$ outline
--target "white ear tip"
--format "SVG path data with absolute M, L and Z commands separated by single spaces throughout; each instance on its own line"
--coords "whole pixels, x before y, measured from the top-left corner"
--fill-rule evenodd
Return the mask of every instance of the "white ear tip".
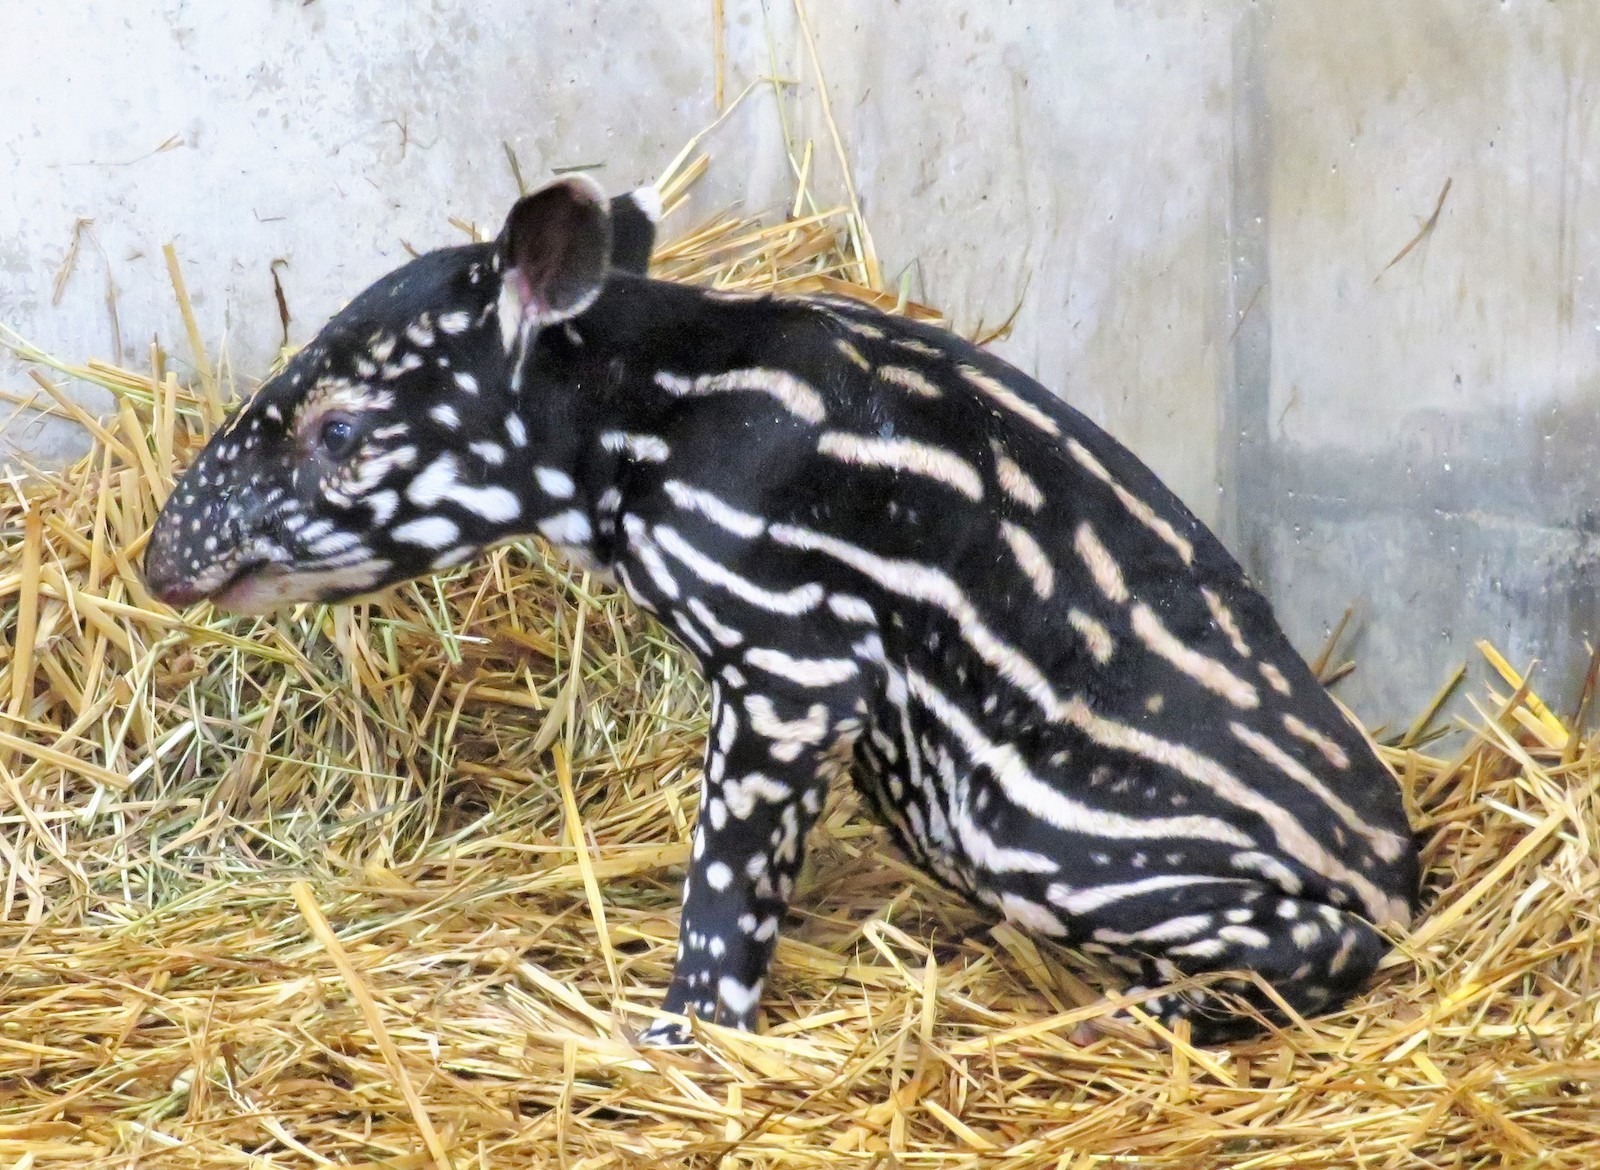
M 608 202 L 604 189 L 598 181 L 585 172 L 571 172 L 552 181 L 549 186 L 565 186 L 579 197 L 587 202 L 604 204 Z
M 634 203 L 652 224 L 659 223 L 663 212 L 662 196 L 658 188 L 652 184 L 636 188 L 630 195 Z

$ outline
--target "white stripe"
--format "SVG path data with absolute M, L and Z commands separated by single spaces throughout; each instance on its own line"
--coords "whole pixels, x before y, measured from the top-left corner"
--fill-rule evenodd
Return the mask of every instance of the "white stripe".
M 784 370 L 755 367 L 690 378 L 661 371 L 655 377 L 656 384 L 668 393 L 678 397 L 699 396 L 732 392 L 756 392 L 768 394 L 791 413 L 809 423 L 820 424 L 827 415 L 820 395 L 809 384 Z
M 1133 606 L 1130 617 L 1133 631 L 1151 652 L 1164 659 L 1200 684 L 1241 709 L 1252 709 L 1259 706 L 1259 696 L 1255 687 L 1241 679 L 1221 663 L 1189 647 L 1170 632 L 1151 609 L 1142 602 Z
M 793 682 L 802 687 L 815 688 L 835 686 L 859 674 L 858 664 L 854 660 L 837 658 L 819 659 L 796 658 L 776 649 L 765 647 L 752 647 L 745 652 L 744 659 L 750 665 Z
M 819 453 L 856 465 L 902 471 L 933 479 L 949 486 L 974 501 L 981 500 L 983 493 L 982 480 L 975 468 L 964 459 L 950 451 L 910 439 L 884 439 L 841 432 L 828 432 L 819 437 L 817 449 Z
M 317 557 L 327 557 L 343 552 L 360 543 L 360 538 L 355 534 L 345 531 L 336 531 L 317 540 L 308 546 L 308 551 Z
M 659 549 L 646 531 L 645 522 L 631 512 L 623 517 L 622 524 L 628 539 L 630 549 L 644 566 L 658 590 L 669 599 L 676 600 L 680 595 L 681 590 L 676 580 L 667 568 Z
M 1182 744 L 1169 742 L 1095 714 L 1081 697 L 1076 696 L 1065 705 L 1065 719 L 1099 745 L 1131 753 L 1174 770 L 1234 806 L 1256 814 L 1271 830 L 1281 853 L 1300 862 L 1330 880 L 1350 887 L 1362 901 L 1370 917 L 1379 925 L 1407 921 L 1410 912 L 1403 899 L 1384 892 L 1363 874 L 1353 871 L 1336 858 L 1285 809 L 1253 789 L 1215 761 Z
M 823 601 L 824 591 L 820 584 L 808 583 L 780 593 L 764 589 L 708 557 L 692 546 L 672 527 L 657 524 L 654 534 L 661 547 L 687 567 L 706 583 L 720 588 L 756 607 L 772 612 L 794 616 L 814 610 Z
M 1053 595 L 1055 580 L 1054 569 L 1043 549 L 1028 531 L 1008 521 L 1002 521 L 1001 530 L 1019 565 L 1028 578 L 1036 594 L 1042 599 L 1047 599 Z
M 1048 712 L 1057 709 L 1061 703 L 1042 673 L 1029 660 L 995 635 L 986 625 L 956 583 L 939 570 L 916 562 L 889 560 L 867 550 L 828 535 L 790 525 L 773 524 L 768 531 L 774 542 L 792 547 L 822 552 L 856 569 L 892 593 L 938 607 L 954 619 L 966 641 L 982 659 L 1013 684 L 1027 692 Z
M 1059 872 L 1060 865 L 1050 858 L 1035 851 L 999 845 L 991 834 L 976 824 L 966 803 L 957 801 L 951 809 L 950 820 L 957 842 L 974 865 L 991 873 L 1027 873 L 1054 874 Z
M 868 372 L 871 368 L 871 364 L 851 342 L 843 338 L 837 338 L 834 343 L 836 348 L 843 356 L 861 369 Z
M 905 676 L 910 693 L 958 739 L 974 767 L 985 767 L 992 773 L 1004 794 L 1013 804 L 1059 830 L 1110 839 L 1191 838 L 1246 847 L 1253 844 L 1253 839 L 1221 819 L 1197 815 L 1141 819 L 1104 811 L 1073 800 L 1033 774 L 1013 745 L 991 742 L 959 707 L 919 674 L 909 671 Z
M 732 507 L 713 494 L 693 487 L 679 480 L 667 480 L 662 487 L 676 506 L 687 511 L 695 512 L 735 535 L 745 538 L 757 537 L 765 529 L 765 521 L 759 517 Z
M 1211 925 L 1211 916 L 1207 914 L 1192 914 L 1173 917 L 1141 930 L 1133 932 L 1124 932 L 1107 929 L 1095 929 L 1092 937 L 1097 941 L 1117 945 L 1126 945 L 1136 943 L 1168 942 L 1191 938 Z M 1189 953 L 1180 949 L 1168 953 Z
M 1247 658 L 1251 656 L 1250 648 L 1243 638 L 1234 616 L 1217 593 L 1208 587 L 1202 587 L 1201 591 L 1215 622 L 1228 638 L 1234 650 L 1239 656 Z
M 970 365 L 963 364 L 958 367 L 962 377 L 997 403 L 1052 437 L 1057 437 L 1061 433 L 1058 424 L 1040 409 L 1025 400 L 999 380 Z
M 1038 511 L 1044 502 L 1042 493 L 1032 478 L 1027 475 L 1017 463 L 1004 453 L 998 443 L 993 443 L 996 466 L 996 473 L 1003 491 L 1014 500 L 1033 511 Z
M 1108 629 L 1100 622 L 1077 608 L 1072 608 L 1068 614 L 1068 621 L 1084 640 L 1095 660 L 1102 665 L 1108 662 L 1114 654 L 1115 643 Z
M 1114 479 L 1098 459 L 1077 440 L 1069 438 L 1067 444 L 1069 452 L 1078 463 L 1108 486 L 1131 514 L 1177 552 L 1184 564 L 1193 563 L 1193 543 L 1180 535 L 1168 521 L 1158 515 L 1148 503 L 1134 495 Z
M 1405 847 L 1405 842 L 1396 834 L 1369 824 L 1341 798 L 1329 789 L 1312 773 L 1265 736 L 1238 722 L 1229 725 L 1232 733 L 1255 752 L 1327 805 L 1345 825 L 1368 840 L 1382 861 L 1391 863 L 1398 859 Z
M 916 394 L 931 398 L 941 396 L 942 390 L 918 370 L 909 367 L 888 365 L 878 368 L 877 375 L 884 380 Z
M 777 543 L 824 552 L 858 569 L 892 592 L 938 606 L 955 620 L 968 644 L 996 671 L 1030 696 L 1052 720 L 1069 722 L 1096 742 L 1171 768 L 1229 802 L 1259 814 L 1274 831 L 1280 848 L 1330 879 L 1349 885 L 1363 900 L 1375 921 L 1403 921 L 1408 915 L 1401 899 L 1391 899 L 1363 876 L 1352 871 L 1330 855 L 1288 812 L 1254 791 L 1213 760 L 1186 747 L 1097 716 L 1079 695 L 1063 702 L 1036 666 L 992 634 L 955 584 L 941 572 L 915 563 L 891 561 L 827 535 L 787 525 L 772 525 L 770 535 Z M 1219 820 L 1197 818 L 1232 836 L 1213 836 L 1215 840 L 1238 841 L 1242 835 Z M 1050 790 L 1024 769 L 1025 778 Z
M 1283 718 L 1284 726 L 1290 733 L 1316 747 L 1333 766 L 1342 770 L 1349 767 L 1349 757 L 1339 745 L 1292 714 L 1286 714 Z
M 672 616 L 674 623 L 679 634 L 704 656 L 709 657 L 714 653 L 710 644 L 697 628 L 689 616 L 681 611 L 674 610 Z
M 1083 522 L 1076 531 L 1074 544 L 1076 551 L 1087 567 L 1096 585 L 1107 598 L 1117 604 L 1125 604 L 1130 597 L 1117 562 L 1099 540 L 1088 522 Z
M 914 353 L 927 357 L 940 357 L 947 356 L 944 351 L 919 339 L 910 337 L 895 337 L 890 339 L 892 343 Z
M 1166 874 L 1133 881 L 1081 888 L 1055 883 L 1049 886 L 1046 895 L 1050 903 L 1071 914 L 1088 914 L 1121 900 L 1163 890 L 1201 884 L 1228 882 L 1243 884 L 1242 880 L 1195 874 Z
M 691 612 L 706 628 L 715 640 L 724 646 L 736 645 L 743 641 L 743 635 L 740 631 L 721 622 L 706 604 L 698 598 L 691 597 L 686 604 Z

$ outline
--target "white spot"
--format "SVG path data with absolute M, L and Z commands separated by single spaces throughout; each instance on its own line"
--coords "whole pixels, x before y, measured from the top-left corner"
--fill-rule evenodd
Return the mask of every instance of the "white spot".
M 570 509 L 541 520 L 538 524 L 539 531 L 552 542 L 561 545 L 580 545 L 588 543 L 593 535 L 589 519 L 580 509 Z
M 477 486 L 461 483 L 455 456 L 447 452 L 437 458 L 414 478 L 406 489 L 406 497 L 419 507 L 431 507 L 442 501 L 449 501 L 489 522 L 502 523 L 516 519 L 522 511 L 520 502 L 512 492 L 500 486 Z
M 459 414 L 454 407 L 446 403 L 440 403 L 433 406 L 429 412 L 430 417 L 443 426 L 451 430 L 459 428 L 461 420 Z
M 823 703 L 812 704 L 804 718 L 786 721 L 778 717 L 771 701 L 764 695 L 752 694 L 744 697 L 745 712 L 749 716 L 751 729 L 765 738 L 782 743 L 807 746 L 822 742 L 829 730 L 828 709 Z
M 404 543 L 413 544 L 432 549 L 442 549 L 454 543 L 459 536 L 459 527 L 448 518 L 437 516 L 427 516 L 410 521 L 395 528 L 391 534 L 392 539 Z
M 602 433 L 600 440 L 602 447 L 610 452 L 625 453 L 637 462 L 658 463 L 666 461 L 670 454 L 670 449 L 664 440 L 656 436 L 630 433 L 612 430 Z
M 505 430 L 513 446 L 520 448 L 527 446 L 526 430 L 521 418 L 514 414 L 509 414 L 505 420 Z
M 876 625 L 876 615 L 870 604 L 858 596 L 836 593 L 829 596 L 827 603 L 830 609 L 840 620 L 855 623 Z
M 705 878 L 707 883 L 713 890 L 720 891 L 726 890 L 731 883 L 733 875 L 731 870 L 724 862 L 714 861 L 705 869 Z
M 479 440 L 471 442 L 468 446 L 470 451 L 491 466 L 498 466 L 503 464 L 506 457 L 505 449 L 497 443 Z
M 725 1007 L 736 1017 L 741 1018 L 747 1016 L 756 1006 L 759 1001 L 762 985 L 760 980 L 748 987 L 731 976 L 723 976 L 718 983 L 718 997 L 721 1003 Z
M 569 474 L 554 468 L 541 466 L 535 469 L 535 477 L 541 490 L 547 495 L 557 499 L 569 499 L 575 494 L 575 483 Z
M 1258 949 L 1265 948 L 1270 945 L 1270 936 L 1256 928 L 1242 925 L 1230 924 L 1222 927 L 1218 932 L 1218 937 L 1226 941 Z
M 758 772 L 754 772 L 723 784 L 722 795 L 731 814 L 738 820 L 748 820 L 753 813 L 758 801 L 767 804 L 782 804 L 792 798 L 792 790 L 788 785 Z
M 454 311 L 442 315 L 439 319 L 438 326 L 441 331 L 448 335 L 457 335 L 463 333 L 469 328 L 471 321 L 470 315 L 464 311 Z

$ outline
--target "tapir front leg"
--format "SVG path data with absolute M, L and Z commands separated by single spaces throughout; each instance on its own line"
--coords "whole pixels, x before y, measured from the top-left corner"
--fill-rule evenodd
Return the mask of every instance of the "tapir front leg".
M 678 958 L 664 1004 L 665 1011 L 752 1031 L 781 923 L 804 857 L 806 836 L 820 812 L 830 782 L 848 759 L 860 726 L 854 687 L 730 689 L 720 682 L 714 690 L 701 805 L 684 892 Z M 661 1020 L 646 1030 L 639 1040 L 654 1047 L 687 1043 L 687 1029 L 677 1020 Z

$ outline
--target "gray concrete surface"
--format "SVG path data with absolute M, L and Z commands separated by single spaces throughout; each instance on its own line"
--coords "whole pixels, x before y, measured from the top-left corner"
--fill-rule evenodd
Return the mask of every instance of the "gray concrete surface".
M 1548 698 L 1570 701 L 1596 624 L 1593 414 L 1600 405 L 1595 95 L 1600 92 L 1600 5 L 1440 0 L 1126 0 L 1116 3 L 811 0 L 808 10 L 833 112 L 887 275 L 910 271 L 914 289 L 969 331 L 1017 316 L 999 351 L 1064 394 L 1134 448 L 1220 532 L 1265 586 L 1297 644 L 1310 654 L 1347 605 L 1356 604 L 1358 673 L 1340 691 L 1366 718 L 1404 719 L 1482 636 L 1519 662 L 1539 658 Z M 240 376 L 259 372 L 279 339 L 269 266 L 280 258 L 297 341 L 361 285 L 417 248 L 450 241 L 449 214 L 492 226 L 515 191 L 501 144 L 510 142 L 527 174 L 598 161 L 615 187 L 651 176 L 713 115 L 711 4 L 687 0 L 597 3 L 430 0 L 385 6 L 257 0 L 229 4 L 0 1 L 7 43 L 18 46 L 0 86 L 0 320 L 65 356 L 115 355 L 105 282 L 113 282 L 124 355 L 136 361 L 153 333 L 184 354 L 159 248 L 176 242 L 209 342 L 223 337 Z M 727 93 L 776 67 L 791 128 L 816 142 L 819 183 L 837 193 L 840 180 L 802 32 L 790 0 L 726 0 Z M 760 97 L 719 130 L 700 206 L 778 207 L 790 181 L 774 99 Z M 95 220 L 58 306 L 50 290 L 79 216 Z M 62 457 L 77 436 L 12 427 L 33 456 Z M 1402 260 L 1387 266 L 1430 218 L 1447 179 L 1451 185 L 1432 227 Z M 0 386 L 21 387 L 19 371 L 0 360 Z

